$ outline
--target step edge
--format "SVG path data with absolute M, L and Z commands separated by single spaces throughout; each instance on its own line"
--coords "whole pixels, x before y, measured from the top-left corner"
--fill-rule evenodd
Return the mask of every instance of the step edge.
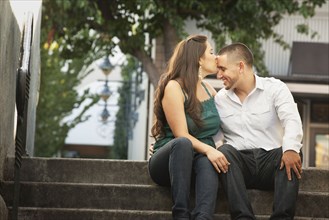
M 154 184 L 130 184 L 112 183 L 82 183 L 64 182 L 50 182 L 24 181 L 19 182 L 24 185 L 50 185 L 69 186 L 88 186 L 92 187 L 97 186 L 108 186 L 119 187 L 123 187 L 140 188 L 138 187 L 147 188 L 153 188 L 161 187 Z M 14 184 L 14 181 L 2 181 L 2 183 L 7 184 Z
M 131 210 L 111 209 L 100 209 L 80 208 L 54 208 L 34 207 L 19 207 L 19 211 L 37 211 L 41 210 L 42 211 L 65 211 L 69 212 L 72 211 L 93 212 L 98 212 L 119 213 L 146 213 L 165 214 L 171 214 L 171 211 L 167 211 L 149 210 Z M 329 218 L 313 217 L 295 216 L 295 218 L 309 220 L 309 219 L 316 220 L 329 220 Z M 229 216 L 229 213 L 215 213 L 214 217 L 215 216 L 219 216 L 217 217 L 224 216 Z M 257 218 L 261 217 L 265 218 L 271 216 L 269 215 L 256 215 Z M 11 208 L 13 207 L 8 207 L 9 210 L 13 209 Z
M 86 162 L 91 161 L 110 162 L 114 162 L 133 163 L 138 163 L 147 164 L 148 162 L 148 160 L 134 160 L 110 159 L 106 159 L 88 158 L 70 158 L 52 157 L 25 157 L 27 156 L 23 157 L 22 156 L 23 160 L 30 160 L 49 161 L 66 161 L 64 160 L 77 162 L 80 161 L 84 161 Z M 329 169 L 324 168 L 310 167 L 301 168 L 304 170 L 309 171 L 315 170 L 316 171 L 321 171 L 328 172 L 329 174 Z M 16 158 L 12 157 L 7 157 L 8 160 L 13 160 Z
M 142 184 L 121 184 L 105 183 L 107 184 L 101 183 L 77 183 L 57 182 L 28 182 L 22 181 L 21 184 L 26 185 L 36 185 L 34 186 L 42 185 L 47 186 L 45 185 L 58 186 L 77 186 L 82 187 L 80 186 L 93 187 L 108 187 L 127 188 L 125 187 L 134 188 L 153 188 L 157 189 L 157 188 L 161 189 L 165 188 L 167 189 L 170 187 L 164 187 L 156 185 Z M 326 192 L 320 191 L 309 191 L 301 190 L 297 193 L 299 194 L 306 195 L 329 196 L 329 192 L 325 191 Z M 256 192 L 273 193 L 274 191 L 269 190 L 269 191 L 254 189 L 248 189 L 248 191 L 252 192 Z M 14 181 L 3 181 L 4 184 L 14 184 Z

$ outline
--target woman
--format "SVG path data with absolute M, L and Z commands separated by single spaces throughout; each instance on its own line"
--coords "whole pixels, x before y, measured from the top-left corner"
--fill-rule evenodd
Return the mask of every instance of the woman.
M 215 145 L 212 136 L 216 134 L 219 128 L 220 119 L 216 109 L 213 96 L 217 93 L 210 85 L 202 80 L 205 76 L 218 72 L 217 67 L 216 58 L 206 36 L 199 35 L 189 37 L 178 44 L 168 64 L 166 72 L 162 76 L 155 94 L 154 113 L 156 117 L 156 121 L 152 129 L 152 134 L 156 141 L 154 148 L 154 153 L 149 162 L 149 173 L 154 182 L 160 185 L 167 186 L 171 186 L 171 190 L 173 201 L 172 214 L 174 219 L 213 219 L 217 194 L 218 184 L 218 173 L 227 171 L 228 167 L 228 163 L 224 155 L 215 149 Z M 189 198 L 191 182 L 191 177 L 195 178 L 195 207 L 191 213 L 189 210 Z

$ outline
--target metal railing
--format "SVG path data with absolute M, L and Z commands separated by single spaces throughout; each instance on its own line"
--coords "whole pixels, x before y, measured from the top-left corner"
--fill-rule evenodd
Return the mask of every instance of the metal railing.
M 17 123 L 17 126 L 15 142 L 15 158 L 14 181 L 14 194 L 12 214 L 12 219 L 17 220 L 19 203 L 20 187 L 20 171 L 22 164 L 22 156 L 26 154 L 26 143 L 27 121 L 28 104 L 30 87 L 30 78 L 31 80 L 30 67 L 31 47 L 33 36 L 33 17 L 32 13 L 28 13 L 26 19 L 24 26 L 21 45 L 20 54 L 20 65 L 17 71 L 16 92 Z

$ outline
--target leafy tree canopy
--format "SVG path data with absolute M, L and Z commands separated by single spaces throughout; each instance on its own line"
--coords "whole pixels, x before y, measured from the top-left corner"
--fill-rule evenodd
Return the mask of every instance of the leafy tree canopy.
M 69 130 L 74 127 L 79 123 L 88 119 L 88 116 L 84 116 L 85 111 L 97 101 L 96 96 L 90 95 L 88 90 L 86 90 L 80 95 L 73 88 L 80 84 L 82 77 L 79 73 L 85 59 L 77 59 L 79 58 L 64 62 L 62 58 L 59 56 L 60 52 L 56 43 L 49 48 L 46 47 L 41 49 L 41 73 L 40 93 L 37 110 L 35 145 L 35 155 L 40 156 L 49 157 L 55 155 L 64 145 L 65 139 Z M 84 107 L 78 115 L 73 120 L 64 120 L 68 116 L 72 114 L 73 109 L 80 107 L 82 103 L 84 103 Z M 88 103 L 86 104 L 87 98 L 90 98 Z
M 153 85 L 156 85 L 161 72 L 155 66 L 151 56 L 151 40 L 160 36 L 163 37 L 164 47 L 164 55 L 167 61 L 172 50 L 180 38 L 187 36 L 184 32 L 184 22 L 187 18 L 196 20 L 197 26 L 210 31 L 213 35 L 217 48 L 221 47 L 228 41 L 240 41 L 249 45 L 254 52 L 257 70 L 261 74 L 266 75 L 267 71 L 262 59 L 263 55 L 260 41 L 271 37 L 282 46 L 287 47 L 281 36 L 273 31 L 273 27 L 278 24 L 284 15 L 298 14 L 306 18 L 313 16 L 315 7 L 325 4 L 325 0 L 283 0 L 279 1 L 267 0 L 258 1 L 252 0 L 212 0 L 208 1 L 194 0 L 111 0 L 81 0 L 77 1 L 55 0 L 43 0 L 43 11 L 44 19 L 43 26 L 48 32 L 47 42 L 58 41 L 64 46 L 60 55 L 63 60 L 83 55 L 87 51 L 92 51 L 93 56 L 86 60 L 86 64 L 106 53 L 111 53 L 111 49 L 117 44 L 124 54 L 130 54 L 140 60 Z M 302 23 L 297 30 L 306 33 L 309 29 Z

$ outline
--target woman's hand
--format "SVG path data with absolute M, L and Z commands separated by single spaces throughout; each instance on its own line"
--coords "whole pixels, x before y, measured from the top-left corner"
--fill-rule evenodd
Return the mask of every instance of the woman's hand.
M 218 173 L 222 173 L 220 172 L 226 173 L 230 164 L 227 160 L 224 154 L 219 151 L 216 149 L 211 147 L 206 153 L 207 158 L 208 158 L 214 167 L 217 171 Z
M 152 143 L 149 148 L 149 156 L 151 157 L 153 155 L 154 151 L 154 143 Z

